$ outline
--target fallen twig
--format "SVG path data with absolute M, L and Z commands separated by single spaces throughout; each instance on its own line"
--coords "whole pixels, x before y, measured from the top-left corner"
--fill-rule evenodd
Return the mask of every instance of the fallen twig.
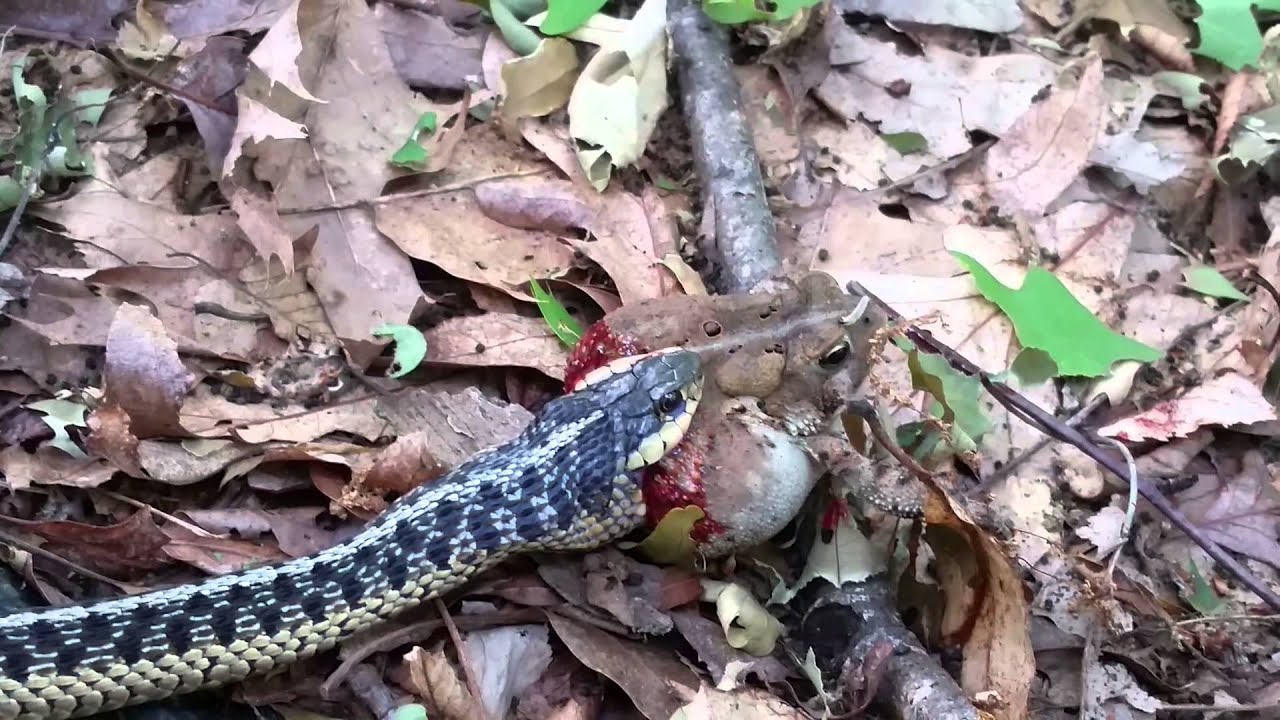
M 740 91 L 732 69 L 726 30 L 710 20 L 695 0 L 672 0 L 669 5 L 669 29 L 677 68 L 684 115 L 691 134 L 695 166 L 701 186 L 704 222 L 714 227 L 702 250 L 717 263 L 715 276 L 706 279 L 723 292 L 746 292 L 781 265 L 775 242 L 775 221 L 769 208 L 751 132 L 743 112 Z
M 957 370 L 980 380 L 991 395 L 1013 414 L 1056 439 L 1076 447 L 1119 478 L 1128 481 L 1129 473 L 1125 463 L 1088 438 L 1084 433 L 1049 414 L 1028 399 L 1002 383 L 996 381 L 965 357 L 935 339 L 929 331 L 909 326 L 904 332 L 919 348 L 943 357 Z M 1233 576 L 1275 610 L 1280 610 L 1280 595 L 1270 589 L 1257 577 L 1196 526 L 1155 487 L 1139 475 L 1134 474 L 1138 492 L 1153 506 Z M 868 296 L 883 309 L 892 321 L 901 321 L 902 316 L 881 300 L 856 283 L 850 283 L 850 290 Z

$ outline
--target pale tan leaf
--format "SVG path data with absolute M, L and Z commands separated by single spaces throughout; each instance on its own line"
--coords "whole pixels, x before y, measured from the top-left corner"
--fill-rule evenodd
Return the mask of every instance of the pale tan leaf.
M 564 106 L 568 101 L 578 75 L 578 57 L 574 46 L 565 39 L 543 38 L 534 52 L 527 56 L 514 58 L 502 64 L 501 75 L 505 96 L 499 113 L 503 122 L 512 127 L 518 119 L 528 117 L 542 117 Z
M 984 172 L 993 200 L 1006 212 L 1021 212 L 1033 216 L 1040 216 L 1049 206 L 1087 166 L 1089 156 L 1098 142 L 1102 127 L 1104 107 L 1102 60 L 1096 55 L 1083 61 L 1078 80 L 1065 79 L 1056 86 L 1049 98 L 1037 104 L 1019 119 L 987 153 L 984 164 Z
M 632 164 L 642 155 L 659 118 L 668 105 L 666 55 L 666 0 L 646 0 L 630 21 L 627 32 L 617 37 L 617 44 L 601 48 L 588 63 L 575 85 L 569 101 L 570 131 L 575 139 L 599 150 L 579 150 L 579 160 L 596 190 L 604 191 L 612 167 L 624 167 Z
M 450 319 L 424 333 L 428 344 L 427 362 L 475 366 L 516 366 L 534 368 L 555 379 L 563 379 L 567 351 L 541 318 L 490 314 L 481 316 Z
M 319 103 L 327 101 L 313 95 L 303 84 L 299 59 L 304 50 L 299 23 L 299 10 L 303 0 L 296 0 L 286 12 L 282 13 L 251 54 L 250 59 L 273 82 L 283 85 L 300 98 Z
M 238 222 L 246 237 L 269 267 L 272 257 L 278 258 L 282 266 L 282 270 L 285 275 L 291 275 L 294 270 L 294 237 L 282 224 L 276 204 L 272 198 L 263 196 L 244 188 L 236 188 L 231 194 L 229 200 L 232 210 L 237 214 Z

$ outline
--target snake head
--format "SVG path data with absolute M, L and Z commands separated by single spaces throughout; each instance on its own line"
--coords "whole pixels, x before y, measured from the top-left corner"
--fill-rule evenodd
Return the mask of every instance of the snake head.
M 580 395 L 601 407 L 613 418 L 617 432 L 615 441 L 626 456 L 625 470 L 632 471 L 651 465 L 661 459 L 682 440 L 689 427 L 702 394 L 702 374 L 700 357 L 695 353 L 675 348 L 666 349 L 616 359 L 582 376 L 572 387 L 574 395 Z

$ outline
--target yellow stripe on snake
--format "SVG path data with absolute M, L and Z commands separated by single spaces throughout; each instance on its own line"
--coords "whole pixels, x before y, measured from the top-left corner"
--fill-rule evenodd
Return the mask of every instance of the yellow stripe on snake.
M 25 612 L 0 618 L 0 720 L 53 720 L 82 716 L 236 681 L 278 669 L 333 646 L 457 586 L 505 558 L 525 551 L 586 549 L 606 544 L 642 526 L 646 511 L 640 485 L 642 471 L 682 439 L 701 396 L 701 372 L 696 354 L 671 349 L 616 361 L 589 374 L 569 394 L 549 402 L 520 437 L 481 452 L 440 479 L 411 491 L 353 539 L 313 555 L 175 588 L 83 606 Z

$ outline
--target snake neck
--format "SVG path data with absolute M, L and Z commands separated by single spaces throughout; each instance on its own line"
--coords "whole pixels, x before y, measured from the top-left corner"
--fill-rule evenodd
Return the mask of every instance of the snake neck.
M 625 458 L 613 451 L 584 452 L 582 448 L 617 439 L 609 417 L 601 411 L 568 425 L 536 423 L 512 443 L 481 453 L 433 483 L 414 489 L 356 537 L 314 555 L 175 588 L 83 606 L 20 613 L 0 618 L 0 720 L 13 717 L 50 718 L 79 716 L 241 679 L 279 667 L 331 647 L 342 640 L 447 591 L 512 554 L 525 551 L 593 548 L 622 536 L 643 524 L 644 510 L 637 473 L 623 471 Z M 67 713 L 38 699 L 27 702 L 33 676 L 95 688 L 102 701 L 66 703 Z

